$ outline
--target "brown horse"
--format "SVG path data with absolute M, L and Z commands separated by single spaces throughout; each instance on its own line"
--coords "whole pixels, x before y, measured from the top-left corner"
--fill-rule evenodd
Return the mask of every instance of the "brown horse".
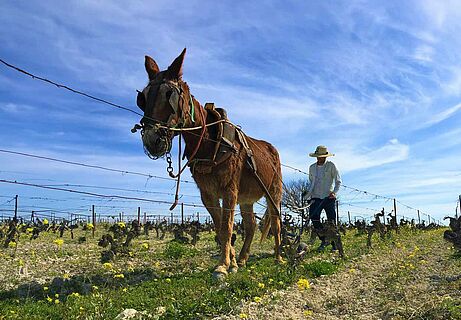
M 191 95 L 187 83 L 182 80 L 182 68 L 186 49 L 181 53 L 165 71 L 160 71 L 156 62 L 151 57 L 145 56 L 145 66 L 150 83 L 138 94 L 137 104 L 144 113 L 141 124 L 143 144 L 147 154 L 155 159 L 169 153 L 174 136 L 180 133 L 186 144 L 184 153 L 187 158 L 194 179 L 200 191 L 202 201 L 212 217 L 218 240 L 221 246 L 221 255 L 219 263 L 214 272 L 214 276 L 220 278 L 226 275 L 228 271 L 235 272 L 239 265 L 244 266 L 249 257 L 251 243 L 254 236 L 256 224 L 252 205 L 264 196 L 268 204 L 265 217 L 265 226 L 262 237 L 262 241 L 271 227 L 275 242 L 275 259 L 281 261 L 280 251 L 281 229 L 279 213 L 274 204 L 279 208 L 282 193 L 281 167 L 278 153 L 274 147 L 267 142 L 250 138 L 237 131 L 236 139 L 223 146 L 215 159 L 219 135 L 216 122 L 217 118 L 212 116 L 212 112 L 204 107 Z M 231 242 L 234 220 L 234 208 L 238 202 L 240 206 L 245 232 L 244 243 L 237 262 L 234 249 Z M 257 168 L 258 179 L 254 172 L 253 167 Z M 221 109 L 221 120 L 226 118 Z M 249 161 L 251 152 L 253 160 Z

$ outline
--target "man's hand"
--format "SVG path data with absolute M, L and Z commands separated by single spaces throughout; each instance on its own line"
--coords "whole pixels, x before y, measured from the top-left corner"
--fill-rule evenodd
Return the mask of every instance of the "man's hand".
M 336 199 L 336 194 L 334 192 L 330 192 L 329 197 L 329 199 Z

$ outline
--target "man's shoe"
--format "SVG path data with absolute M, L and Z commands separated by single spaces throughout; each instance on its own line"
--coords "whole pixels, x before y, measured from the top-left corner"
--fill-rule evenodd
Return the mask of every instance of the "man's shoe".
M 319 252 L 323 252 L 325 248 L 325 247 L 329 245 L 329 242 L 322 242 L 318 248 L 317 251 Z

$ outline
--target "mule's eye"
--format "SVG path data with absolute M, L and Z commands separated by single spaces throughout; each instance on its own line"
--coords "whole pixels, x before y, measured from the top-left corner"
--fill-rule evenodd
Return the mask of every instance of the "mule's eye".
M 143 92 L 138 91 L 137 98 L 137 106 L 143 111 L 145 111 L 145 103 L 146 105 L 145 97 L 143 93 Z

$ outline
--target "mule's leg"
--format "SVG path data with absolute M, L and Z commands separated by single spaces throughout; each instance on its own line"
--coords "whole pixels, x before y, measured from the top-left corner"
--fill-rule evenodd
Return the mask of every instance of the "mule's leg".
M 201 192 L 201 198 L 203 203 L 207 209 L 207 210 L 210 214 L 212 218 L 216 234 L 219 240 L 220 234 L 219 230 L 221 226 L 221 206 L 219 202 L 219 197 L 212 194 L 211 193 Z
M 237 200 L 237 195 L 236 188 L 230 187 L 223 197 L 223 212 L 221 222 L 220 232 L 221 250 L 221 257 L 219 265 L 216 268 L 214 272 L 214 276 L 218 278 L 226 275 L 229 267 L 231 263 L 231 258 L 233 258 L 232 265 L 232 269 L 238 268 L 235 259 L 235 250 L 232 252 L 233 249 L 231 245 L 231 238 L 233 230 L 234 216 L 234 210 Z M 233 257 L 231 256 L 233 252 Z
M 253 238 L 255 233 L 256 223 L 252 204 L 241 204 L 240 207 L 243 221 L 244 229 L 244 243 L 240 252 L 238 262 L 238 266 L 245 266 L 247 260 L 248 260 L 250 253 L 250 249 Z

